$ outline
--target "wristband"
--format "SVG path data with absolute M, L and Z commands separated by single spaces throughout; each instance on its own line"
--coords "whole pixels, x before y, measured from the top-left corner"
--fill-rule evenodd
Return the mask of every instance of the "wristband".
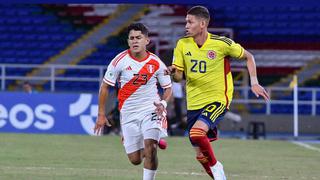
M 256 76 L 251 76 L 253 77 L 250 77 L 251 82 L 251 86 L 258 84 L 259 84 L 258 81 L 258 80 Z
M 161 100 L 160 102 L 164 107 L 165 109 L 167 106 L 167 102 L 165 100 Z

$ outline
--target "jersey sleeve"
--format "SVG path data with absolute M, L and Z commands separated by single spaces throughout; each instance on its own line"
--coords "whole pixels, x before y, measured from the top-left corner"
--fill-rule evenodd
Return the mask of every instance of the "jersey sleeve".
M 182 45 L 181 41 L 178 41 L 176 46 L 174 50 L 173 60 L 172 65 L 174 65 L 177 69 L 182 71 L 184 70 L 183 51 Z
M 226 47 L 226 55 L 228 55 L 234 58 L 238 58 L 238 59 L 242 57 L 244 53 L 244 49 L 240 44 L 236 43 L 230 39 L 231 43 L 230 45 Z
M 120 64 L 116 64 L 115 61 L 119 58 L 115 57 L 110 63 L 108 66 L 107 71 L 105 73 L 103 80 L 103 82 L 108 84 L 112 86 L 115 86 L 116 81 L 120 73 Z
M 160 66 L 157 74 L 157 78 L 161 87 L 164 89 L 168 88 L 172 86 L 170 75 L 165 75 L 164 73 L 167 68 L 165 64 L 161 61 L 160 62 Z

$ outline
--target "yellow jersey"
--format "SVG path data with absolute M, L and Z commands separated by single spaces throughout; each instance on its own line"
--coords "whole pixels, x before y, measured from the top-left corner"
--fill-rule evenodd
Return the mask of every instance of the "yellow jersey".
M 210 103 L 217 101 L 223 104 L 228 108 L 233 96 L 233 81 L 230 69 L 229 57 L 240 58 L 244 55 L 244 48 L 230 39 L 223 36 L 214 35 L 208 32 L 208 37 L 200 49 L 192 37 L 185 37 L 178 40 L 176 47 L 174 50 L 173 65 L 179 70 L 184 71 L 186 79 L 187 109 L 190 110 L 195 110 L 200 109 Z

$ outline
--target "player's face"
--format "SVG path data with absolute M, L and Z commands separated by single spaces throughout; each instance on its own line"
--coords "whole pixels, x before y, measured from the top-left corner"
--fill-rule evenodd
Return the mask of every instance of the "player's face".
M 146 51 L 146 47 L 149 42 L 150 42 L 149 38 L 145 36 L 145 35 L 140 32 L 142 31 L 131 30 L 129 33 L 128 42 L 129 48 L 130 46 L 130 51 L 135 53 L 139 53 L 145 51 Z
M 186 23 L 185 27 L 186 31 L 186 36 L 190 37 L 194 37 L 200 33 L 201 31 L 201 20 L 195 16 L 193 15 L 188 14 L 186 17 Z

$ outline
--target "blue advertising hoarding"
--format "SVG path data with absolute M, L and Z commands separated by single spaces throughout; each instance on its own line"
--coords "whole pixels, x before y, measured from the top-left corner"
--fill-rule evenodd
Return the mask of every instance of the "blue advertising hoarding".
M 0 133 L 35 133 L 58 134 L 88 134 L 93 135 L 93 129 L 95 122 L 98 107 L 97 103 L 98 99 L 96 94 L 69 94 L 47 93 L 39 93 L 33 94 L 10 92 L 0 92 Z

